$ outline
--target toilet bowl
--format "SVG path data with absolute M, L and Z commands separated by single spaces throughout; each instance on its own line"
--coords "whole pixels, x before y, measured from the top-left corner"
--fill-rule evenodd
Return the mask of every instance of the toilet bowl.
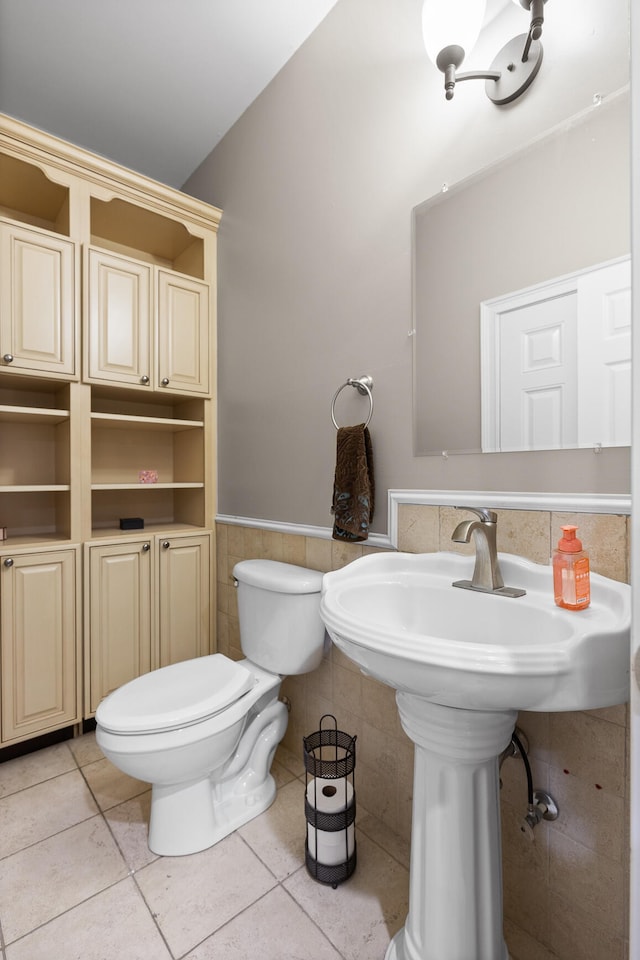
M 297 566 L 268 560 L 250 560 L 237 563 L 233 572 L 238 591 L 241 647 L 248 658 L 237 662 L 219 653 L 163 667 L 129 682 L 103 699 L 96 712 L 96 739 L 106 757 L 125 774 L 153 784 L 148 842 L 152 852 L 162 855 L 184 855 L 206 849 L 268 808 L 275 798 L 276 788 L 270 769 L 274 753 L 287 728 L 287 707 L 278 698 L 283 675 L 309 672 L 320 664 L 324 647 L 324 628 L 319 613 L 322 573 Z

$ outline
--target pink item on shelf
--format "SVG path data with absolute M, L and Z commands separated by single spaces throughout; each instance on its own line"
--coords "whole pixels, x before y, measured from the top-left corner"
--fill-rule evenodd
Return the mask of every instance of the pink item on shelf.
M 158 470 L 140 470 L 139 473 L 139 482 L 145 484 L 158 483 Z

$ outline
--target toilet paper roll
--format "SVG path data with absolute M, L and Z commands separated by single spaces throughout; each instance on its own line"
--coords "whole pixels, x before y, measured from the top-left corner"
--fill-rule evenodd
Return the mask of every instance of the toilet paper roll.
M 345 840 L 345 830 L 332 832 L 315 829 L 311 824 L 307 824 L 307 838 L 309 853 L 319 864 L 330 866 L 345 863 L 353 854 L 355 845 L 354 824 L 350 825 L 346 831 L 346 844 Z
M 343 778 L 333 779 L 313 778 L 307 786 L 306 793 L 307 801 L 312 808 L 322 813 L 336 813 L 344 810 L 352 804 L 354 792 L 352 784 Z

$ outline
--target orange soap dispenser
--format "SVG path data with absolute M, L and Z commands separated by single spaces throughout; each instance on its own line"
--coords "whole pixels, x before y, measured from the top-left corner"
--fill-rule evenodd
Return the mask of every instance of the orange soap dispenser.
M 577 526 L 562 526 L 563 535 L 559 542 L 552 558 L 555 602 L 558 606 L 571 610 L 578 610 L 586 608 L 590 602 L 590 571 L 588 554 L 583 550 L 582 543 L 576 536 Z

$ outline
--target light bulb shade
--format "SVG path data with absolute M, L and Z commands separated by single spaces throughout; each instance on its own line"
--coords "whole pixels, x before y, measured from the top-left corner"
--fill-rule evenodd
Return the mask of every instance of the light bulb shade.
M 464 50 L 464 54 L 468 55 L 478 39 L 485 13 L 486 0 L 424 0 L 422 11 L 422 24 L 424 43 L 429 57 L 436 66 L 439 51 L 449 46 L 458 46 Z

